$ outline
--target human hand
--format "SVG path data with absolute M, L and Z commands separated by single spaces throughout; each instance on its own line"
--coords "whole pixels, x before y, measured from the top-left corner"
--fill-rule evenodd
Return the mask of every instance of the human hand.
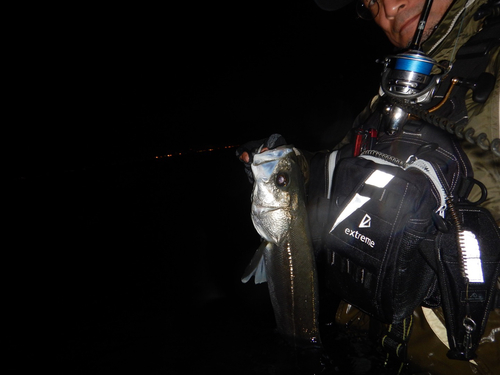
M 255 154 L 263 152 L 286 144 L 284 137 L 279 134 L 272 134 L 270 137 L 255 141 L 251 141 L 246 143 L 240 147 L 236 151 L 236 156 L 244 163 L 245 167 L 245 171 L 250 182 L 253 183 L 253 175 L 250 166 L 253 161 L 253 158 Z

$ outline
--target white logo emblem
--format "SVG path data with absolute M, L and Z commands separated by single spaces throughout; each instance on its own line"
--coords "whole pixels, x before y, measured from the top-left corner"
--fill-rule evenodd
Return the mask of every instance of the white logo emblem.
M 358 226 L 360 228 L 370 228 L 371 226 L 371 217 L 367 214 L 365 214 L 365 215 L 362 219 Z

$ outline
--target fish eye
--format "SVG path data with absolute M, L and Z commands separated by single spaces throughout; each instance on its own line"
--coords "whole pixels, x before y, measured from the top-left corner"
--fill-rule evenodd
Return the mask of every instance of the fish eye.
M 287 173 L 281 172 L 277 174 L 276 179 L 276 184 L 280 187 L 284 187 L 288 185 L 289 181 L 289 177 Z

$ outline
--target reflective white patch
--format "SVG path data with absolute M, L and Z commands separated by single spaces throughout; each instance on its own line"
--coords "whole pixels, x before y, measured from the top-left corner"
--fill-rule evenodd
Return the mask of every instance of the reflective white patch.
M 370 198 L 368 197 L 362 196 L 357 193 L 356 193 L 349 203 L 341 213 L 338 217 L 336 221 L 330 231 L 330 233 L 344 220 L 348 217 L 359 208 L 365 204 L 366 202 L 370 200 Z
M 338 217 L 331 230 L 329 231 L 331 232 L 344 220 L 348 217 L 359 208 L 371 199 L 368 197 L 362 196 L 356 193 L 355 195 L 349 203 Z M 367 179 L 365 182 L 366 184 L 380 188 L 384 187 L 391 181 L 394 176 L 388 173 L 379 170 L 375 170 Z
M 394 176 L 388 173 L 379 170 L 375 170 L 365 182 L 366 184 L 374 186 L 381 188 L 385 187 L 392 179 Z
M 464 256 L 465 268 L 466 274 L 470 282 L 474 282 L 483 283 L 484 281 L 481 262 L 479 245 L 476 236 L 472 232 L 468 231 L 463 231 L 460 237 L 462 249 Z

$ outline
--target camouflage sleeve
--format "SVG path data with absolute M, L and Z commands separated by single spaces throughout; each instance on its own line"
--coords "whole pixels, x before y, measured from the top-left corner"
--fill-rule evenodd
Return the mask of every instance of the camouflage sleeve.
M 473 137 L 477 140 L 477 137 L 481 134 L 485 134 L 488 140 L 486 146 L 495 139 L 500 139 L 500 49 L 496 47 L 489 65 L 486 71 L 496 76 L 496 82 L 493 90 L 487 100 L 484 104 L 477 103 L 472 100 L 472 90 L 469 91 L 466 98 L 466 102 L 469 118 L 466 130 L 470 128 L 474 129 Z M 485 185 L 488 191 L 488 199 L 481 205 L 490 211 L 498 224 L 500 225 L 500 157 L 496 156 L 492 151 L 486 150 L 476 144 L 472 144 L 465 140 L 462 143 L 463 148 L 471 162 L 474 173 L 474 177 Z M 480 196 L 479 190 L 473 190 L 469 198 L 472 202 Z

